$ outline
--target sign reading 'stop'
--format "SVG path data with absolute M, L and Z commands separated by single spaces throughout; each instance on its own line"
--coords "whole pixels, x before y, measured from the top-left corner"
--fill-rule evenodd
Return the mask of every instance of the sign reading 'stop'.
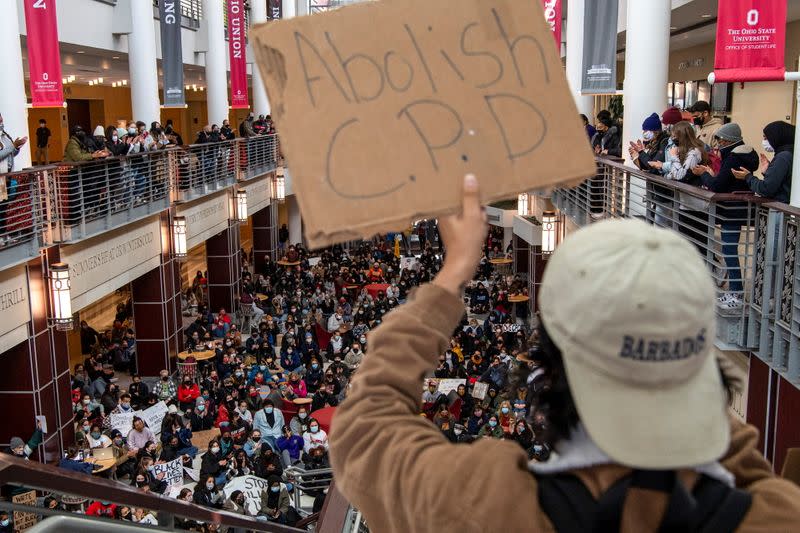
M 414 220 L 455 211 L 460 205 L 462 176 L 468 171 L 477 174 L 485 201 L 506 198 L 520 192 L 583 179 L 594 172 L 593 159 L 539 0 L 385 0 L 354 5 L 332 12 L 265 24 L 252 31 L 254 49 L 281 137 L 281 148 L 291 170 L 308 240 L 313 247 L 402 228 Z

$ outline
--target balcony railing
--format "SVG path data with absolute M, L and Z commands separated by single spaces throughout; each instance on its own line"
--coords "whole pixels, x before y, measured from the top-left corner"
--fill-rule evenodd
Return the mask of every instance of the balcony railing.
M 644 172 L 611 159 L 597 158 L 597 175 L 570 189 L 555 189 L 552 200 L 562 213 L 581 225 L 608 218 L 639 218 L 652 224 L 677 231 L 693 244 L 704 259 L 718 288 L 717 312 L 718 316 L 717 344 L 719 348 L 753 351 L 796 384 L 800 379 L 800 261 L 796 261 L 798 225 L 800 210 L 750 194 L 720 194 Z
M 89 237 L 164 210 L 173 202 L 187 201 L 227 187 L 239 180 L 247 180 L 275 171 L 279 160 L 279 139 L 275 134 L 221 142 L 180 147 L 78 163 L 63 163 L 0 175 L 0 268 L 35 257 L 41 248 L 59 242 L 69 242 Z
M 198 29 L 203 16 L 202 0 L 180 0 L 181 25 L 194 29 Z M 153 0 L 153 6 L 157 8 L 159 4 L 159 0 Z M 155 12 L 156 16 L 158 16 L 158 10 L 156 8 Z

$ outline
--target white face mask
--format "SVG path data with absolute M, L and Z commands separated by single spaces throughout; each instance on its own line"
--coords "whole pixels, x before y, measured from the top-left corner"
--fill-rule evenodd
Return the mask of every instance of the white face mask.
M 212 482 L 208 482 L 210 483 L 206 483 L 206 485 L 207 489 L 212 490 L 213 490 L 214 486 L 214 483 Z
M 655 136 L 655 133 L 652 131 L 644 131 L 642 135 L 643 140 L 648 142 L 652 140 Z
M 771 145 L 768 140 L 764 139 L 762 141 L 762 145 L 764 150 L 769 153 L 773 153 L 775 151 L 773 147 Z

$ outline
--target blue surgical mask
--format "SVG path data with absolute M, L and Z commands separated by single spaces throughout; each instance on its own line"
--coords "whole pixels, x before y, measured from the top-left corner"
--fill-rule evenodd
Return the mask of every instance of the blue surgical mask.
M 504 407 L 500 409 L 503 414 L 508 414 L 509 412 L 509 408 L 507 407 Z
M 1 521 L 0 522 L 0 526 L 5 527 L 6 527 L 10 524 L 10 520 L 9 519 L 5 519 Z M 2 125 L 0 125 L 0 131 L 2 131 Z
M 319 365 L 315 363 L 315 364 L 310 365 L 312 366 L 312 369 L 316 369 L 315 370 L 319 368 Z
M 489 424 L 492 427 L 496 427 L 497 423 L 497 421 L 495 420 L 491 420 L 490 419 Z
M 285 483 L 285 484 L 287 491 L 292 491 L 294 486 L 293 483 L 289 482 Z
M 642 137 L 643 140 L 648 142 L 652 140 L 655 136 L 655 133 L 652 131 L 644 131 Z
M 203 404 L 197 406 L 197 410 L 200 412 L 203 412 L 205 409 L 205 405 Z
M 274 410 L 274 408 L 272 407 L 265 407 L 264 410 L 265 413 L 268 414 L 272 414 Z
M 280 486 L 270 487 L 271 492 L 276 493 L 280 492 Z
M 309 429 L 311 433 L 316 433 L 319 431 L 319 427 L 317 426 L 310 426 Z

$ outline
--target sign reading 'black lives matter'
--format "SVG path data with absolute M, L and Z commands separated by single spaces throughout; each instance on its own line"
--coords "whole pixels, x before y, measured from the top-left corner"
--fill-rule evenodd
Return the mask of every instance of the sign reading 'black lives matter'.
M 480 179 L 484 201 L 507 198 L 523 191 L 578 181 L 594 173 L 594 162 L 539 0 L 386 0 L 349 6 L 332 12 L 261 25 L 250 34 L 291 173 L 309 244 L 319 246 L 405 227 L 413 220 L 454 212 L 460 205 L 462 176 L 470 171 Z

